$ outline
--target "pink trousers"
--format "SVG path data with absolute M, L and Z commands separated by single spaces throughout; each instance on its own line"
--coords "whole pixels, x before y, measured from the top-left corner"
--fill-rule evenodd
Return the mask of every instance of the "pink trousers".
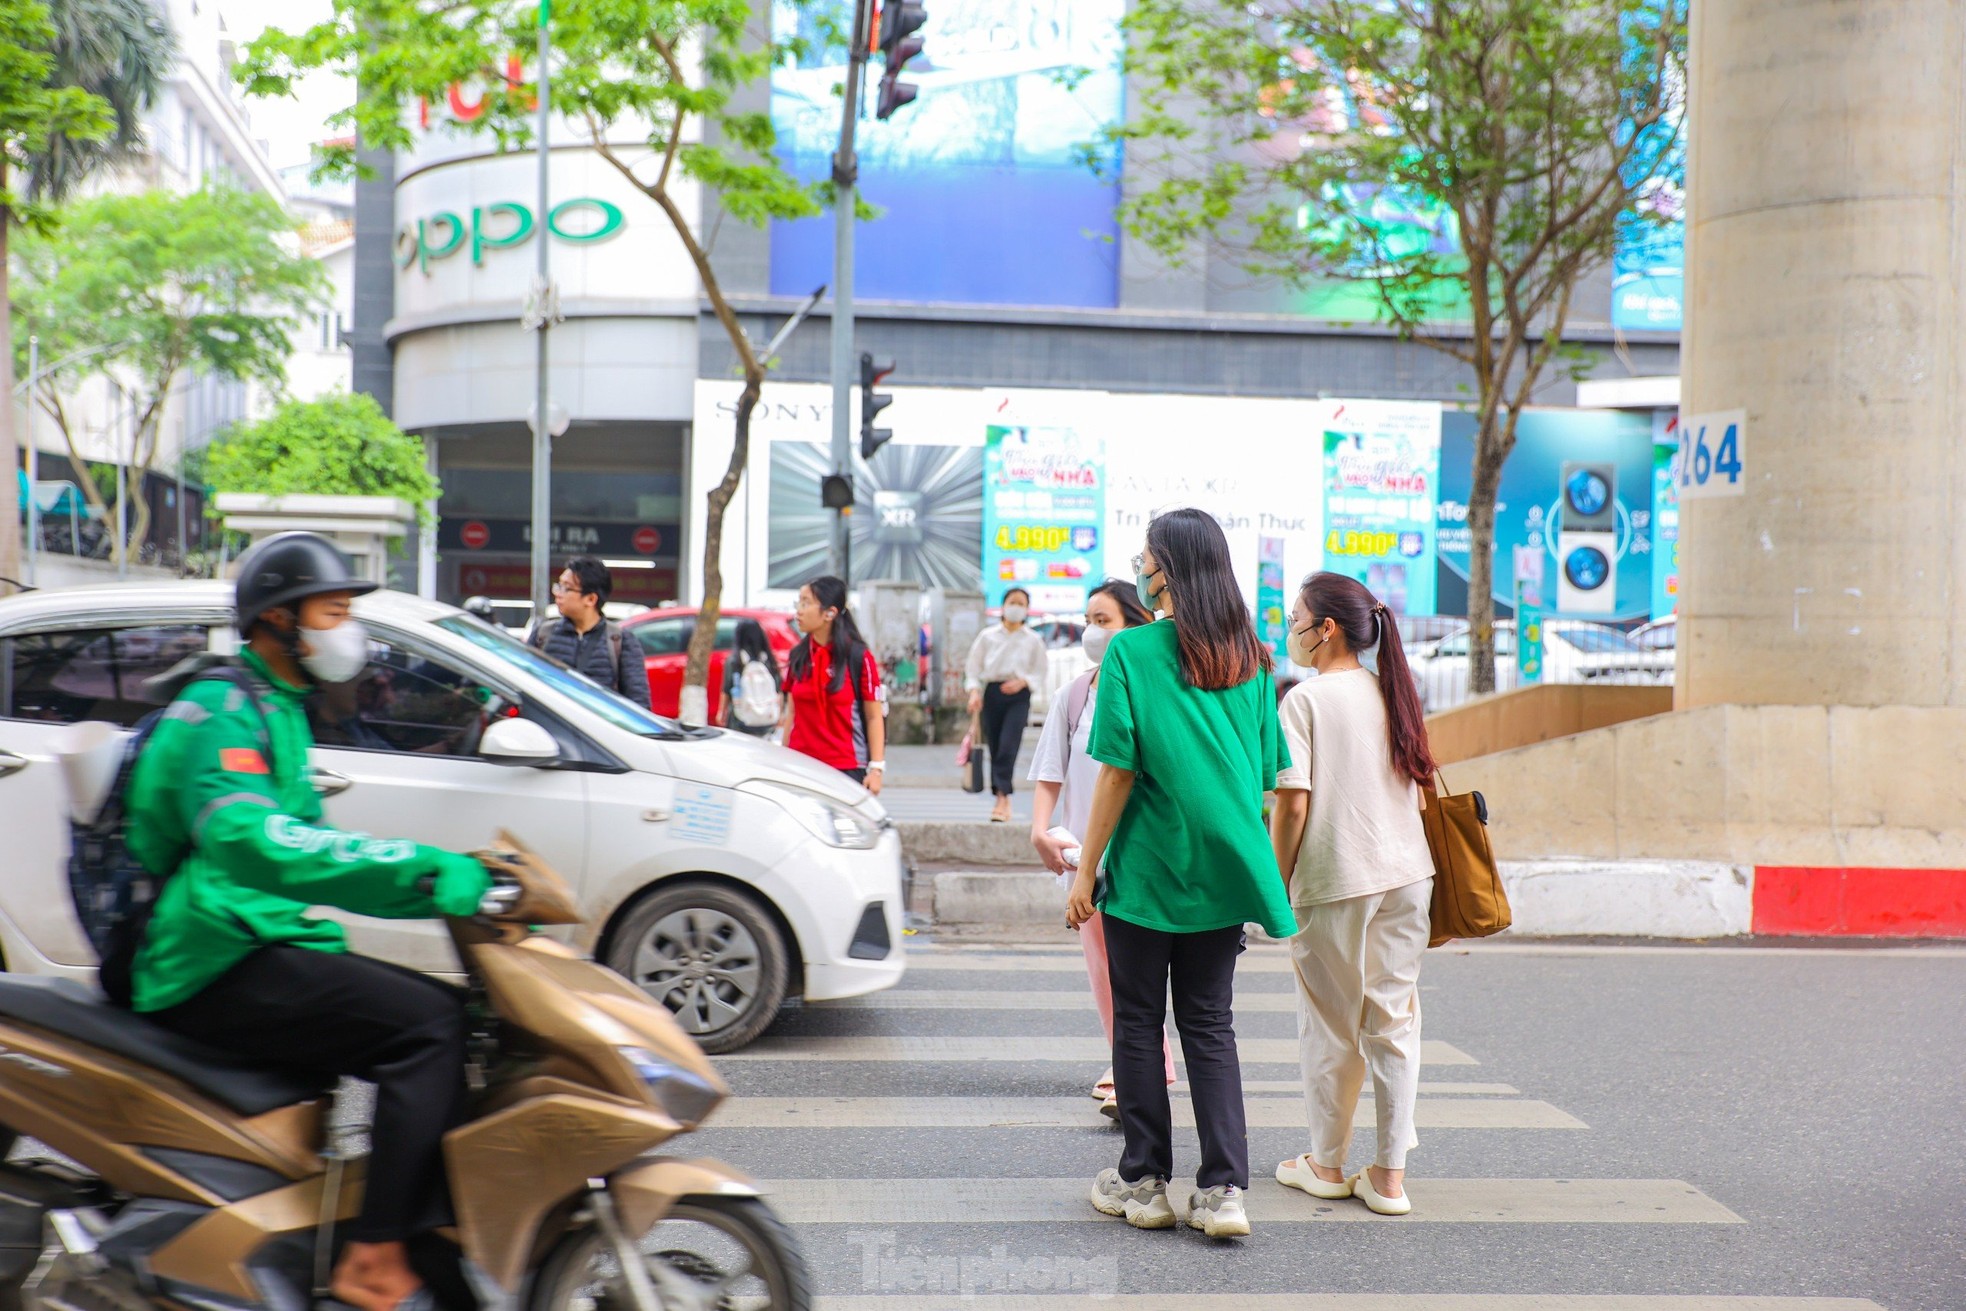
M 1113 1039 L 1113 1003 L 1104 926 L 1103 914 L 1095 910 L 1090 919 L 1083 924 L 1079 931 L 1093 997 L 1103 1025 L 1109 1048 Z M 1167 1084 L 1174 1084 L 1176 1075 L 1170 1046 L 1164 1037 L 1163 1049 Z

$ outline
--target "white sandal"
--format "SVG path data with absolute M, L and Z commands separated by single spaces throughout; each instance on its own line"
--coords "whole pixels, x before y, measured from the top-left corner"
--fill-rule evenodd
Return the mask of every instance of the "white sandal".
M 1339 1200 L 1354 1196 L 1353 1180 L 1334 1183 L 1319 1178 L 1311 1168 L 1309 1153 L 1277 1165 L 1275 1176 L 1277 1182 L 1287 1187 L 1299 1189 L 1314 1197 L 1326 1200 Z
M 1388 1216 L 1403 1216 L 1411 1213 L 1412 1205 L 1402 1186 L 1402 1196 L 1395 1198 L 1387 1198 L 1378 1193 L 1372 1184 L 1368 1171 L 1362 1171 L 1348 1182 L 1353 1195 L 1364 1203 L 1369 1209 L 1378 1214 Z
M 1115 1073 L 1111 1067 L 1096 1081 L 1090 1094 L 1093 1099 L 1103 1102 L 1115 1097 Z

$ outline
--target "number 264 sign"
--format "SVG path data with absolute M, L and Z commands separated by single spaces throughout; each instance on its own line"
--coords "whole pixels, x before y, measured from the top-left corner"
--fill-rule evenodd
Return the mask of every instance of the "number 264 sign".
M 1731 410 L 1683 417 L 1680 424 L 1680 442 L 1673 478 L 1680 498 L 1742 495 L 1745 487 L 1745 410 Z

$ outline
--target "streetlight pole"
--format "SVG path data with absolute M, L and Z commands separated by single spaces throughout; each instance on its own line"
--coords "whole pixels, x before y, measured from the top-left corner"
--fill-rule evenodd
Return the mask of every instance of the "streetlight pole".
M 532 603 L 536 617 L 543 620 L 550 600 L 551 455 L 549 354 L 548 336 L 556 310 L 550 276 L 550 89 L 549 80 L 550 0 L 539 0 L 536 151 L 538 156 L 537 227 L 535 231 L 537 267 L 531 325 L 536 332 L 536 393 L 533 432 L 533 465 L 530 554 Z
M 853 332 L 854 200 L 857 171 L 855 136 L 861 83 L 871 37 L 871 0 L 855 0 L 839 144 L 831 172 L 835 188 L 835 238 L 831 335 L 832 427 L 831 455 L 835 473 L 853 482 L 850 422 L 850 400 L 854 366 Z M 829 557 L 832 572 L 845 580 L 850 566 L 851 505 L 835 512 Z

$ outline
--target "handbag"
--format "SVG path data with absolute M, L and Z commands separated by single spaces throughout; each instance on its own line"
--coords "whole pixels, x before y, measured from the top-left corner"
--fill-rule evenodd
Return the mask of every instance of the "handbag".
M 977 794 L 985 790 L 984 751 L 978 743 L 981 736 L 980 725 L 973 717 L 970 727 L 961 742 L 957 756 L 957 763 L 962 772 L 962 788 L 966 793 Z
M 1443 775 L 1436 771 L 1439 789 L 1425 784 L 1422 821 L 1436 872 L 1432 891 L 1430 947 L 1437 947 L 1453 939 L 1486 937 L 1511 927 L 1511 912 L 1487 834 L 1488 807 L 1482 793 L 1449 794 Z

